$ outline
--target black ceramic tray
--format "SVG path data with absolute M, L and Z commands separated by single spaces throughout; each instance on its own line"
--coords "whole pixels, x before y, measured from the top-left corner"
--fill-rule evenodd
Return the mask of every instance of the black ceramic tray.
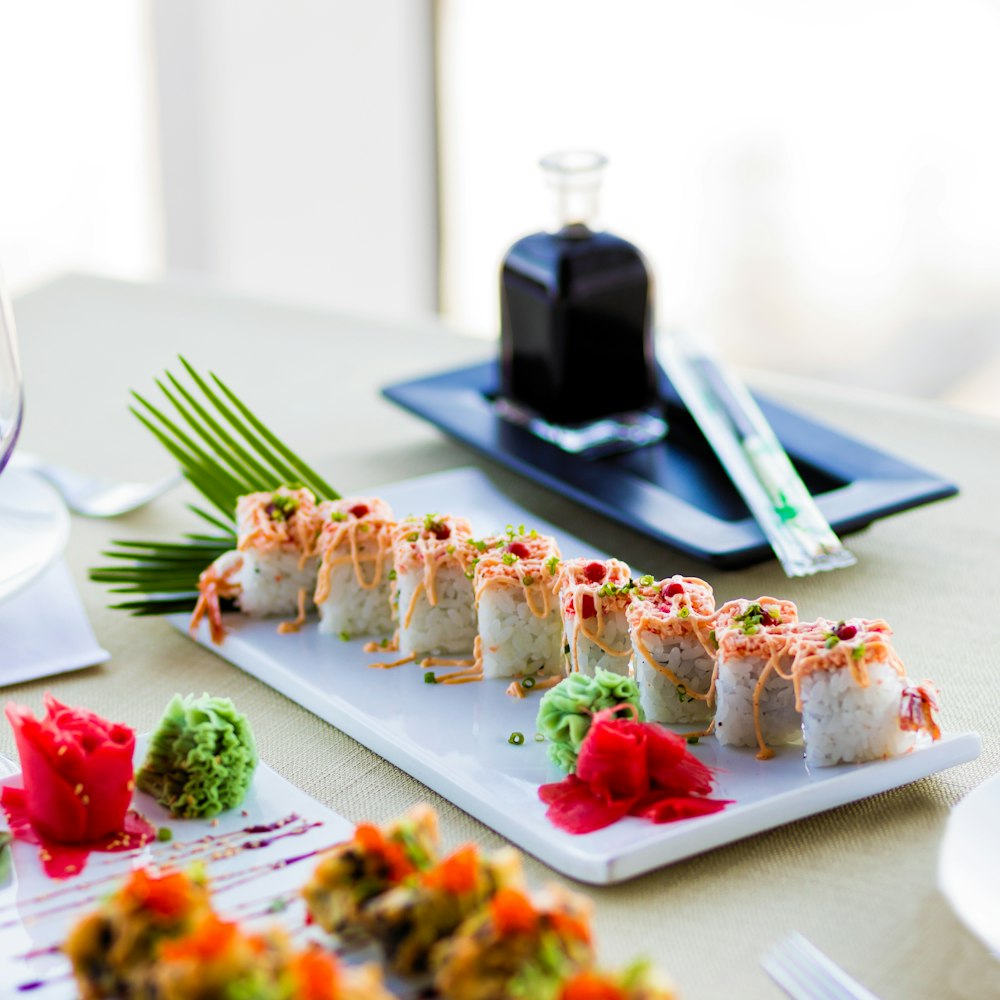
M 665 375 L 660 371 L 660 389 L 670 430 L 665 441 L 627 453 L 591 459 L 574 456 L 497 416 L 492 402 L 498 387 L 498 363 L 488 362 L 386 387 L 383 395 L 492 459 L 580 503 L 653 538 L 722 567 L 738 568 L 774 557 L 765 538 Z M 860 529 L 878 518 L 958 493 L 955 485 L 763 397 L 756 399 L 832 527 L 841 535 Z

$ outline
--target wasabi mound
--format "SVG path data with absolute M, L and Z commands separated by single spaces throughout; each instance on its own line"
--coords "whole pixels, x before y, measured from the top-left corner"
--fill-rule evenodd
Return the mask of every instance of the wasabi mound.
M 258 759 L 253 735 L 246 717 L 237 711 L 231 700 L 205 694 L 200 697 L 176 695 L 171 701 L 151 738 L 145 761 L 136 776 L 137 786 L 179 818 L 203 818 L 215 816 L 242 803 L 249 788 Z
M 637 719 L 642 721 L 644 717 L 640 703 L 639 690 L 634 680 L 597 667 L 594 677 L 579 673 L 572 673 L 544 695 L 540 703 L 536 723 L 537 730 L 549 741 L 547 750 L 550 760 L 564 771 L 574 773 L 580 747 L 589 730 L 593 715 L 602 710 L 628 704 L 634 707 Z

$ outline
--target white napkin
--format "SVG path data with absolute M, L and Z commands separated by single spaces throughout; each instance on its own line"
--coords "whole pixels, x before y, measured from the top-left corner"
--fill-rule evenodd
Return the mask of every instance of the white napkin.
M 62 562 L 57 562 L 39 578 L 22 591 L 0 604 L 0 687 L 98 664 L 109 659 L 111 655 L 98 644 L 85 613 L 82 603 L 68 571 Z

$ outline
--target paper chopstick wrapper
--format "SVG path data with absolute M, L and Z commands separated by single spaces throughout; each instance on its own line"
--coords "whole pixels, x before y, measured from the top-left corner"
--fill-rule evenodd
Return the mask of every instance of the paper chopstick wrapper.
M 796 577 L 854 565 L 857 559 L 846 549 L 825 518 L 749 391 L 713 354 L 678 334 L 660 336 L 656 353 L 678 393 L 712 447 L 725 470 L 749 508 L 788 576 Z

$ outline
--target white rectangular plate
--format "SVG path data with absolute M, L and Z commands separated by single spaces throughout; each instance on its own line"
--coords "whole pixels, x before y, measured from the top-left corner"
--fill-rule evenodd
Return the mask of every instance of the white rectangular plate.
M 977 733 L 950 735 L 901 757 L 885 761 L 810 770 L 803 763 L 801 748 L 783 747 L 771 761 L 757 761 L 754 750 L 722 747 L 709 737 L 693 750 L 705 763 L 720 770 L 716 796 L 735 801 L 720 813 L 659 826 L 631 817 L 600 831 L 576 837 L 553 828 L 537 795 L 538 785 L 563 777 L 547 760 L 545 744 L 533 740 L 539 694 L 520 700 L 505 695 L 506 679 L 451 686 L 425 684 L 422 669 L 411 664 L 387 671 L 367 668 L 381 657 L 363 653 L 361 640 L 346 642 L 308 626 L 296 634 L 278 635 L 274 620 L 253 620 L 234 614 L 226 617 L 229 633 L 221 646 L 213 646 L 204 625 L 198 641 L 353 737 L 560 872 L 592 885 L 615 883 L 764 830 L 893 788 L 977 757 L 981 745 Z M 564 556 L 604 557 L 582 541 L 533 517 L 496 490 L 479 470 L 460 469 L 386 486 L 374 492 L 388 500 L 397 515 L 449 511 L 468 518 L 479 535 L 519 522 L 556 536 Z M 507 739 L 515 731 L 525 734 L 525 745 L 511 745 Z M 187 631 L 186 616 L 172 616 L 173 625 Z
M 135 794 L 134 807 L 156 827 L 168 827 L 174 839 L 166 843 L 154 842 L 142 850 L 125 853 L 92 853 L 81 875 L 65 881 L 52 880 L 43 873 L 36 846 L 17 841 L 13 846 L 12 874 L 0 887 L 0 991 L 11 996 L 32 983 L 39 986 L 23 994 L 53 1000 L 78 996 L 66 958 L 52 950 L 63 942 L 71 925 L 101 898 L 114 890 L 130 869 L 152 863 L 183 868 L 198 860 L 204 861 L 213 889 L 213 902 L 222 916 L 261 926 L 281 921 L 292 932 L 304 927 L 305 910 L 298 893 L 315 867 L 314 852 L 349 838 L 355 826 L 261 764 L 243 806 L 220 815 L 215 826 L 210 820 L 177 820 L 141 791 Z M 300 819 L 268 834 L 242 833 L 248 827 L 272 824 L 295 814 Z M 230 856 L 220 856 L 219 837 L 232 833 L 225 846 L 237 846 Z M 267 912 L 270 901 L 291 899 L 280 915 Z M 239 845 L 271 839 L 270 843 L 247 850 Z M 137 762 L 144 756 L 144 741 L 137 741 Z M 20 777 L 9 777 L 2 783 L 20 783 Z M 282 833 L 301 829 L 305 831 L 280 838 Z M 214 838 L 210 843 L 193 843 L 207 836 Z M 282 860 L 297 859 L 284 866 Z

